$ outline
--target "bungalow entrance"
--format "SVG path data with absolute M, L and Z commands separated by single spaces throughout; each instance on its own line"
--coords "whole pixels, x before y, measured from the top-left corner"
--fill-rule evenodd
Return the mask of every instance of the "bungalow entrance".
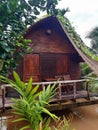
M 55 76 L 62 75 L 64 75 L 69 74 L 68 63 L 68 55 L 64 54 L 48 53 L 42 53 L 38 54 L 29 54 L 24 56 L 23 67 L 23 79 L 26 83 L 30 77 L 32 77 L 34 82 L 41 81 L 47 81 L 49 79 L 54 80 Z

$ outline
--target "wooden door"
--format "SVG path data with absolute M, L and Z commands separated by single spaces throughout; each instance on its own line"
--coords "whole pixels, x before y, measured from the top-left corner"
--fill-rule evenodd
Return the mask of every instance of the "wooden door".
M 68 73 L 68 57 L 67 56 L 63 54 L 59 54 L 57 57 L 57 75 L 63 75 Z
M 28 54 L 24 56 L 23 65 L 23 79 L 26 83 L 30 78 L 31 76 L 34 82 L 41 80 L 40 79 L 40 73 L 39 60 L 39 54 Z

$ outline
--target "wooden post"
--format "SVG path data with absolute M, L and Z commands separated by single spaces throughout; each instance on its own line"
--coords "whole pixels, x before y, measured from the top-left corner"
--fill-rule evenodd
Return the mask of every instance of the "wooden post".
M 59 83 L 59 98 L 61 101 L 61 83 Z
M 74 81 L 73 85 L 74 93 L 74 100 L 76 103 L 76 83 Z
M 3 112 L 5 109 L 5 90 L 4 86 L 1 85 L 0 87 L 1 91 L 2 95 L 1 93 L 2 98 L 2 102 Z
M 42 91 L 44 89 L 45 85 L 46 84 L 42 84 Z
M 5 88 L 3 88 L 2 91 L 2 99 L 3 111 L 5 110 Z
M 87 96 L 88 100 L 90 100 L 90 96 L 89 89 L 89 82 L 87 80 L 86 86 Z

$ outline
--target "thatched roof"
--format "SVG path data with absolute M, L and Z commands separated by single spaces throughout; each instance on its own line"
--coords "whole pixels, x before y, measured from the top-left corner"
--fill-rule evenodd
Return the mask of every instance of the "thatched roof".
M 43 26 L 41 25 L 46 23 L 44 22 L 50 21 L 50 25 L 52 21 L 52 25 L 53 23 L 55 27 L 57 24 L 59 29 L 62 29 L 63 33 L 64 31 L 65 36 L 67 36 L 69 40 L 75 49 L 82 58 L 88 65 L 98 77 L 98 61 L 95 59 L 98 59 L 98 57 L 94 54 L 92 53 L 94 52 L 89 52 L 89 48 L 85 45 L 79 35 L 75 32 L 73 27 L 71 25 L 68 19 L 63 17 L 63 19 L 60 17 L 49 16 L 47 17 L 42 19 L 37 22 L 32 26 L 28 29 L 24 35 L 26 37 L 29 33 L 38 28 L 41 26 Z
M 93 57 L 91 57 L 86 54 L 84 53 L 86 52 L 84 52 L 78 47 L 70 36 L 65 27 L 64 28 L 60 20 L 57 18 L 57 19 L 62 27 L 62 28 L 69 39 L 73 46 L 79 54 L 88 65 L 98 77 L 98 61 L 97 61 L 93 59 L 91 58 Z M 83 43 L 83 42 L 79 36 L 77 36 L 80 40 L 79 44 L 82 46 L 86 47 Z M 93 55 L 94 55 L 94 54 L 93 53 Z

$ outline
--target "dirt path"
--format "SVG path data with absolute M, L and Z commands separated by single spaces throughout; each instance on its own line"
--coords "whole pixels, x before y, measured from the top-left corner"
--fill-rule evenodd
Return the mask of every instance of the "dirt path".
M 72 125 L 75 129 L 76 127 L 76 130 L 98 130 L 98 105 L 94 105 L 90 106 L 84 107 L 74 109 L 73 111 L 74 119 L 72 123 Z

